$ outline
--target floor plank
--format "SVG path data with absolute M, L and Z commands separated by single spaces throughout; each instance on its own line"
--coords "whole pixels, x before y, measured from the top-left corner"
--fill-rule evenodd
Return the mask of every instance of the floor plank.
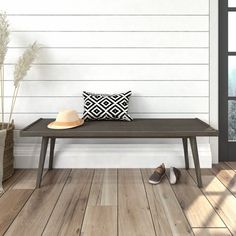
M 234 170 L 230 168 L 227 164 L 223 163 L 221 163 L 213 165 L 212 171 L 225 186 L 236 196 L 236 174 Z
M 201 191 L 197 186 L 191 177 L 186 170 L 181 170 L 181 177 L 177 185 L 171 185 L 181 206 L 192 228 L 193 227 L 225 227 L 225 225 L 209 202 Z
M 37 176 L 37 170 L 33 169 L 28 169 L 30 170 L 25 170 L 26 172 L 25 176 L 22 181 L 17 181 L 16 185 L 15 183 L 14 185 L 14 189 L 35 189 Z M 47 172 L 48 171 L 46 171 L 44 171 L 43 174 L 44 177 Z
M 88 198 L 89 198 L 90 189 L 92 181 L 93 175 L 94 170 L 90 169 L 91 170 L 83 169 L 73 169 L 65 185 L 58 201 L 55 208 L 45 229 L 43 235 L 79 235 L 81 231 L 82 222 L 83 220 Z
M 34 179 L 35 177 L 36 172 L 27 170 L 18 175 L 16 175 L 18 179 L 16 180 L 14 176 L 12 181 L 15 181 L 8 189 L 3 195 L 0 199 L 0 235 L 3 235 L 4 233 L 12 223 L 15 218 L 18 214 L 29 198 L 33 192 L 35 187 L 23 189 L 25 188 L 18 188 L 19 184 L 21 184 L 25 183 L 30 179 Z
M 117 236 L 117 169 L 99 169 L 95 171 L 94 176 L 89 197 L 86 211 L 83 224 L 82 229 L 81 235 L 85 236 L 89 236 L 94 235 L 99 236 L 112 235 Z
M 220 181 L 211 171 L 207 169 L 203 169 L 202 172 L 203 186 L 202 190 L 203 192 L 206 196 L 209 201 L 218 213 L 231 232 L 235 235 L 236 235 L 236 210 L 235 212 L 236 206 L 236 199 L 231 193 Z M 196 183 L 196 177 L 193 171 L 191 169 L 190 173 Z
M 235 172 L 236 170 L 236 162 L 226 162 L 227 165 L 231 167 Z
M 146 193 L 144 187 L 140 170 L 138 169 L 128 169 L 124 170 L 120 169 L 118 171 L 118 216 L 119 232 L 119 236 L 150 236 L 155 235 L 155 231 L 152 220 L 149 205 L 146 197 Z
M 194 228 L 193 231 L 195 235 L 196 236 L 230 236 L 232 235 L 229 231 L 228 229 L 224 228 Z
M 202 170 L 204 188 L 198 189 L 194 170 L 182 170 L 182 176 L 179 183 L 171 186 L 166 177 L 159 185 L 153 186 L 148 183 L 148 179 L 153 170 L 147 169 L 123 169 L 119 170 L 107 169 L 88 170 L 84 169 L 74 170 L 56 170 L 45 172 L 42 188 L 34 190 L 37 170 L 18 170 L 15 175 L 5 183 L 5 192 L 0 198 L 0 235 L 35 235 L 74 235 L 89 236 L 93 235 L 104 236 L 149 236 L 160 235 L 166 236 L 189 235 L 194 234 L 198 236 L 212 235 L 217 236 L 236 235 L 236 202 L 235 187 L 236 163 L 219 163 L 209 170 Z
M 17 181 L 15 180 L 18 180 L 23 173 L 25 171 L 21 169 L 22 170 L 18 169 L 20 170 L 15 170 L 13 176 L 7 180 L 3 182 L 3 186 L 4 192 L 0 192 L 0 197 L 5 193 L 6 193 L 9 188 Z
M 88 203 L 88 206 L 100 206 L 98 205 L 105 206 L 117 206 L 117 169 L 97 169 L 95 172 L 91 190 Z
M 13 235 L 35 235 L 33 236 L 41 235 L 43 230 L 54 207 L 64 185 L 70 172 L 69 170 L 52 170 L 47 173 L 44 178 L 42 183 L 42 187 L 40 189 L 36 189 L 31 196 L 6 233 L 6 235 L 12 236 Z
M 151 185 L 147 182 L 149 177 L 152 173 L 152 170 L 148 169 L 142 169 L 142 174 L 148 198 L 154 224 L 157 235 L 167 236 L 176 235 L 193 235 L 191 228 L 179 204 L 171 187 L 167 178 L 164 178 L 160 184 L 156 185 Z
M 88 206 L 87 210 L 86 211 L 85 218 L 83 224 L 82 231 L 81 235 L 86 236 L 90 236 L 94 235 L 99 236 L 111 236 L 109 235 L 116 236 L 117 234 L 117 209 L 116 207 L 108 206 Z

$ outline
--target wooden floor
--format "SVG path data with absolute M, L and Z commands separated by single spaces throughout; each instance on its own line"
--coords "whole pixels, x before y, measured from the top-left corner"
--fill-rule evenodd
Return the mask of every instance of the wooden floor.
M 221 163 L 212 167 L 212 169 L 202 170 L 204 187 L 200 190 L 196 185 L 196 178 L 193 170 L 187 171 L 182 169 L 182 176 L 180 182 L 172 187 L 166 177 L 160 184 L 155 186 L 148 184 L 148 178 L 153 171 L 149 169 L 95 169 L 73 169 L 45 171 L 42 188 L 34 190 L 36 175 L 36 170 L 17 170 L 15 174 L 11 179 L 4 183 L 5 193 L 0 196 L 0 235 L 21 236 L 53 235 L 110 236 L 151 236 L 192 235 L 203 236 L 211 235 L 215 236 L 236 235 L 236 163 Z

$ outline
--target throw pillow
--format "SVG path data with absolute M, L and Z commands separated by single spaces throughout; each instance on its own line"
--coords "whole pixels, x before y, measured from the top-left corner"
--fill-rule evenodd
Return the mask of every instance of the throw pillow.
M 88 120 L 118 120 L 131 121 L 132 117 L 128 114 L 128 107 L 129 99 L 131 95 L 131 91 L 124 93 L 110 95 L 108 94 L 95 94 L 83 91 L 84 103 L 84 110 L 83 119 Z

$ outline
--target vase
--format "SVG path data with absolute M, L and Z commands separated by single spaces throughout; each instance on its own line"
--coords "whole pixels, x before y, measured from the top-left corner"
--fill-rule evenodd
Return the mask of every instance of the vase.
M 11 177 L 14 173 L 14 126 L 12 123 L 8 128 L 6 134 L 5 144 L 3 160 L 3 181 L 4 181 Z M 8 124 L 6 123 L 4 123 L 4 128 L 6 129 Z

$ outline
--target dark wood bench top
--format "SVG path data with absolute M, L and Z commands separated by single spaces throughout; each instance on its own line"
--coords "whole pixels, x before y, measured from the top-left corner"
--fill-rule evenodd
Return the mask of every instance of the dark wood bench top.
M 21 136 L 30 137 L 40 137 L 77 138 L 167 138 L 199 136 L 217 136 L 218 132 L 206 123 L 197 118 L 193 119 L 136 119 L 130 122 L 122 121 L 86 121 L 83 126 L 77 127 L 72 129 L 60 130 L 56 130 L 48 129 L 47 126 L 50 122 L 54 121 L 56 119 L 45 119 L 41 118 L 30 125 L 25 128 L 20 132 Z

